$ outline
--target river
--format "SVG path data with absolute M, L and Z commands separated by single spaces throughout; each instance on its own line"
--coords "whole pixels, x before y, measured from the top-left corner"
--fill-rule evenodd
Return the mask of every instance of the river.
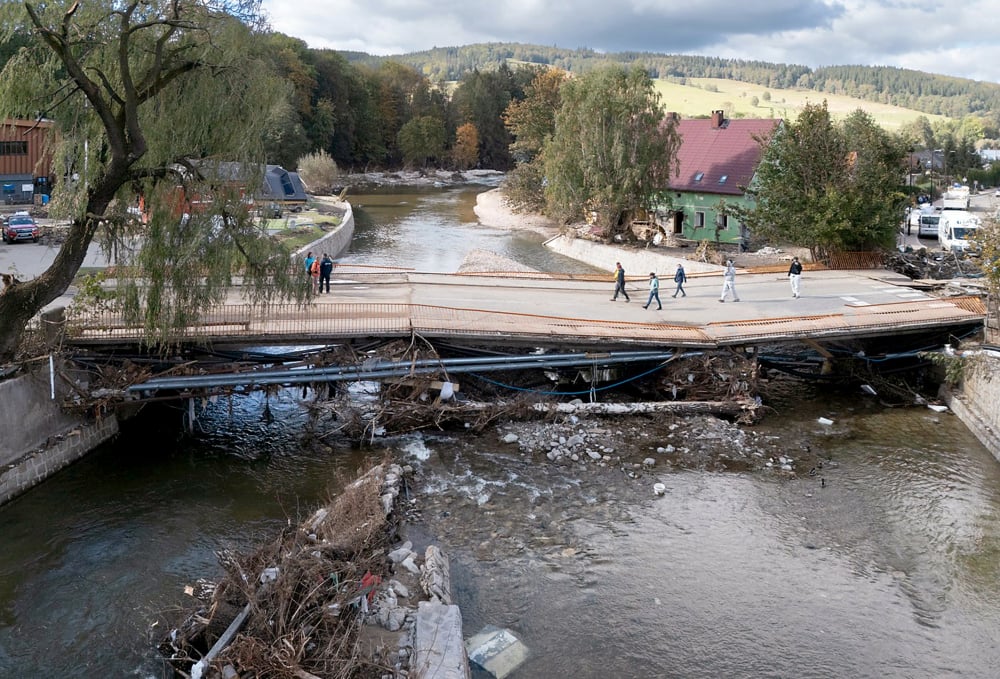
M 345 477 L 386 452 L 415 466 L 420 520 L 408 527 L 416 543 L 440 543 L 452 559 L 453 587 L 468 636 L 488 624 L 511 628 L 532 652 L 512 679 L 566 677 L 994 677 L 1000 662 L 1000 465 L 955 417 L 921 408 L 886 408 L 862 395 L 813 392 L 807 387 L 771 403 L 774 413 L 751 430 L 798 455 L 826 462 L 821 475 L 792 478 L 749 473 L 714 473 L 662 467 L 633 480 L 613 466 L 552 464 L 499 442 L 496 436 L 425 434 L 380 441 L 363 450 L 312 429 L 293 392 L 220 401 L 205 408 L 194 436 L 180 434 L 181 409 L 160 408 L 131 422 L 117 439 L 0 510 L 0 678 L 166 676 L 153 647 L 166 613 L 192 605 L 182 588 L 220 573 L 215 550 L 250 547 L 327 499 Z M 490 249 L 545 269 L 550 261 L 531 234 L 514 235 L 478 229 L 470 216 L 476 188 L 445 188 L 357 197 L 358 235 L 350 258 L 428 270 L 454 270 L 467 248 Z M 646 443 L 622 453 L 640 454 L 667 442 L 666 420 L 649 423 Z M 653 478 L 668 486 L 662 498 L 650 492 Z M 416 237 L 448 247 L 410 247 Z

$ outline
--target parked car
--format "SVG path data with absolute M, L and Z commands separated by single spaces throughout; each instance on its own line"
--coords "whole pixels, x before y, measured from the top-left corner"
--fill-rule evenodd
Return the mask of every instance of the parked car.
M 14 243 L 18 241 L 30 240 L 37 243 L 39 241 L 40 231 L 38 226 L 32 217 L 26 213 L 15 213 L 7 218 L 2 230 L 3 240 L 7 243 Z

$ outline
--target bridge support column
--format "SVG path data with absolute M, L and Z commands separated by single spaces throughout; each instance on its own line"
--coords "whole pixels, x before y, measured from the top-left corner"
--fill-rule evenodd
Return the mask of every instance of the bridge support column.
M 194 433 L 194 428 L 196 415 L 195 414 L 195 399 L 192 397 L 187 399 L 187 427 L 188 433 Z

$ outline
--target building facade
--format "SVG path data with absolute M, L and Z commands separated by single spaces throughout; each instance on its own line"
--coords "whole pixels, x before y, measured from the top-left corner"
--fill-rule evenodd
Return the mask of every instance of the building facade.
M 736 243 L 748 238 L 747 230 L 738 221 L 727 214 L 727 207 L 752 206 L 752 200 L 747 197 L 746 190 L 752 183 L 764 149 L 759 141 L 771 138 L 781 121 L 774 119 L 725 119 L 723 111 L 713 111 L 710 118 L 675 120 L 681 141 L 677 154 L 678 168 L 668 187 L 671 204 L 658 210 L 665 218 L 668 230 L 681 238 L 693 240 L 708 240 L 723 243 Z
M 0 197 L 4 204 L 13 205 L 43 202 L 42 197 L 50 195 L 53 180 L 51 165 L 50 136 L 53 131 L 53 123 L 44 119 L 40 121 L 9 119 L 0 123 Z

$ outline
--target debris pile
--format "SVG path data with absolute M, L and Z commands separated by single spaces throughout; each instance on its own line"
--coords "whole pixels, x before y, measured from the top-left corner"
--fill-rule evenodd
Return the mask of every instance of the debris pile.
M 278 538 L 249 555 L 226 552 L 218 555 L 227 575 L 216 585 L 205 583 L 188 591 L 202 600 L 200 607 L 162 641 L 160 649 L 181 676 L 200 677 L 374 677 L 389 676 L 405 666 L 412 651 L 413 606 L 400 602 L 415 595 L 422 571 L 409 543 L 389 552 L 396 525 L 393 517 L 408 468 L 383 463 L 346 487 L 340 495 L 296 528 L 287 528 Z M 372 629 L 400 632 L 393 650 Z
M 887 257 L 885 267 L 915 280 L 945 280 L 957 278 L 978 278 L 983 275 L 978 257 L 962 252 L 929 251 L 925 247 L 914 251 L 894 252 Z

